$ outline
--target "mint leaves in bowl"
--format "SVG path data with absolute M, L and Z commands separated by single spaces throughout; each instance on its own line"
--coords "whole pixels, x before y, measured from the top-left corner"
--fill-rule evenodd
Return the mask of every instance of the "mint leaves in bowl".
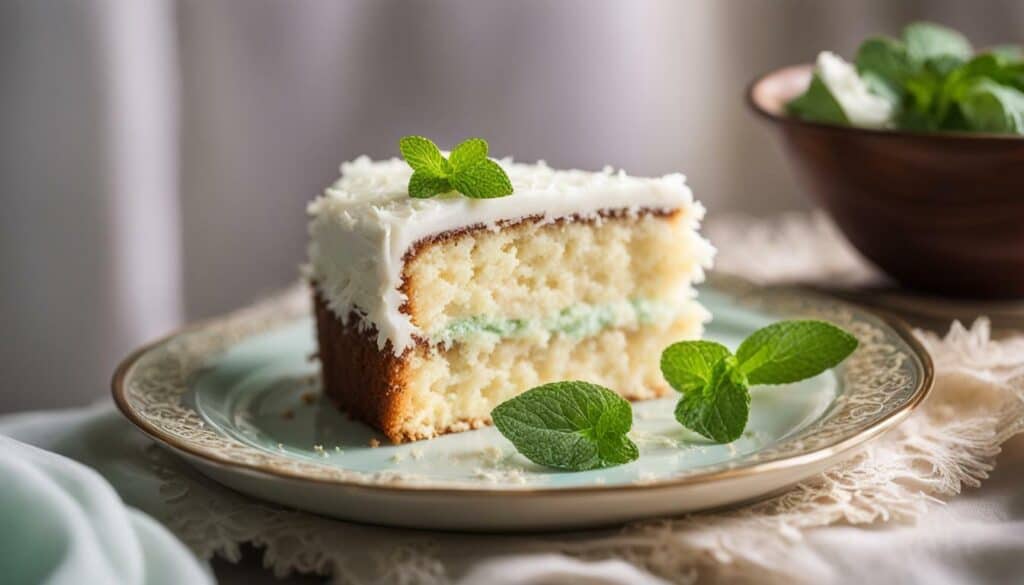
M 1019 46 L 1007 45 L 975 53 L 969 41 L 958 32 L 935 24 L 921 22 L 906 26 L 900 39 L 883 36 L 870 37 L 861 44 L 853 64 L 828 51 L 820 52 L 808 90 L 786 103 L 788 114 L 810 121 L 874 128 L 888 128 L 929 132 L 942 131 L 999 133 L 1024 135 L 1024 54 Z
M 824 52 L 814 65 L 793 65 L 769 73 L 752 82 L 747 96 L 751 108 L 777 128 L 801 184 L 829 213 L 843 233 L 864 256 L 902 286 L 944 296 L 1011 299 L 1024 297 L 1024 192 L 1024 59 L 1012 45 L 976 52 L 961 34 L 935 24 L 918 23 L 908 26 L 899 37 L 875 36 L 864 41 L 851 61 Z

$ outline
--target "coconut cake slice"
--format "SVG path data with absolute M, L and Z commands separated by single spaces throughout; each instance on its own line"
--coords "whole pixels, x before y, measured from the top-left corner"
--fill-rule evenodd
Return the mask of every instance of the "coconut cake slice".
M 713 249 L 697 230 L 704 212 L 679 174 L 643 179 L 607 169 L 597 172 L 553 170 L 543 163 L 530 165 L 499 161 L 515 188 L 512 196 L 478 201 L 453 194 L 427 199 L 410 198 L 406 189 L 412 170 L 400 159 L 375 162 L 363 157 L 342 165 L 340 179 L 310 205 L 308 276 L 313 292 L 324 392 L 342 409 L 380 430 L 393 442 L 413 441 L 488 425 L 491 408 L 538 384 L 576 378 L 607 386 L 630 399 L 653 398 L 670 392 L 658 369 L 661 349 L 677 340 L 699 338 L 708 315 L 695 298 L 694 284 L 711 264 Z

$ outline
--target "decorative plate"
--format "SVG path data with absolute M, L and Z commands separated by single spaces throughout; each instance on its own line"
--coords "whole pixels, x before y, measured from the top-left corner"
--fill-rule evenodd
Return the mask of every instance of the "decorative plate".
M 699 297 L 714 316 L 704 335 L 734 348 L 751 331 L 781 318 L 805 317 L 829 320 L 856 334 L 862 345 L 839 368 L 787 387 L 754 387 L 749 425 L 739 441 L 717 446 L 682 428 L 673 418 L 674 398 L 636 403 L 633 439 L 640 447 L 641 458 L 628 465 L 584 472 L 553 471 L 527 461 L 492 427 L 394 447 L 364 424 L 349 420 L 321 396 L 314 353 L 316 348 L 306 291 L 299 286 L 281 296 L 214 321 L 198 324 L 138 350 L 121 364 L 113 377 L 113 396 L 125 416 L 156 441 L 181 455 L 203 474 L 235 490 L 284 505 L 342 519 L 405 527 L 486 531 L 567 529 L 612 524 L 640 518 L 671 515 L 736 504 L 774 494 L 847 458 L 866 442 L 900 422 L 926 395 L 932 383 L 931 360 L 904 325 L 833 300 L 795 289 L 761 288 L 738 279 L 719 276 L 702 287 Z

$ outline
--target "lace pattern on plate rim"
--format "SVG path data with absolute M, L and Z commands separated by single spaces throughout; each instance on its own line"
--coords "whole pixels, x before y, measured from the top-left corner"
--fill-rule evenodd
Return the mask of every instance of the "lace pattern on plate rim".
M 300 283 L 277 296 L 175 336 L 143 353 L 124 378 L 125 399 L 131 411 L 162 434 L 218 461 L 239 463 L 271 472 L 324 480 L 372 484 L 424 483 L 424 479 L 408 480 L 392 474 L 368 474 L 293 458 L 247 445 L 206 426 L 198 413 L 182 400 L 193 378 L 213 358 L 247 337 L 267 332 L 310 313 L 307 290 Z M 775 314 L 824 319 L 840 325 L 855 335 L 861 343 L 857 351 L 838 369 L 841 392 L 827 414 L 794 435 L 754 453 L 714 466 L 704 467 L 656 482 L 744 467 L 789 458 L 832 446 L 861 433 L 909 404 L 921 390 L 925 375 L 911 348 L 879 319 L 847 305 L 796 290 L 761 288 L 736 278 L 712 278 L 715 289 L 735 299 L 742 306 L 764 310 Z M 429 481 L 430 485 L 449 487 L 480 487 L 470 483 Z

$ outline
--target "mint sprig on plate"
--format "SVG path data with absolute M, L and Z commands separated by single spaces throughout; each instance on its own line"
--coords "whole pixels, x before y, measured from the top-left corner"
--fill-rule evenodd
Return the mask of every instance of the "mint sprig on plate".
M 786 384 L 814 376 L 838 364 L 854 351 L 858 344 L 856 338 L 840 328 L 826 322 L 813 320 L 780 321 L 754 332 L 739 347 L 734 355 L 723 345 L 709 341 L 686 341 L 675 343 L 664 350 L 661 357 L 661 372 L 672 387 L 683 394 L 675 409 L 676 419 L 685 427 L 716 442 L 727 443 L 739 439 L 749 419 L 750 401 L 749 386 L 763 384 Z
M 715 442 L 728 444 L 741 436 L 749 418 L 751 385 L 793 383 L 816 375 L 839 364 L 856 349 L 858 342 L 854 336 L 830 323 L 814 320 L 781 321 L 755 331 L 738 348 L 735 355 L 722 344 L 709 340 L 683 341 L 671 345 L 662 352 L 660 367 L 666 381 L 682 395 L 675 408 L 675 417 L 682 425 Z M 639 456 L 638 448 L 627 436 L 632 424 L 632 409 L 629 402 L 610 389 L 580 380 L 546 384 L 532 389 L 497 406 L 490 412 L 495 426 L 522 454 L 535 463 L 564 470 L 581 471 L 618 465 L 636 460 Z
M 639 457 L 637 446 L 626 436 L 632 425 L 632 409 L 629 402 L 611 390 L 595 384 L 579 381 L 565 381 L 546 384 L 532 389 L 497 406 L 491 414 L 495 426 L 522 454 L 535 463 L 565 470 L 580 471 L 613 466 L 630 462 Z
M 502 197 L 513 193 L 511 181 L 498 163 L 488 158 L 488 143 L 481 138 L 470 138 L 456 146 L 446 159 L 436 144 L 429 139 L 421 136 L 405 136 L 399 142 L 400 150 L 404 159 L 414 170 L 408 185 L 409 196 L 416 198 L 429 198 L 440 194 L 456 191 L 468 197 L 477 199 Z

